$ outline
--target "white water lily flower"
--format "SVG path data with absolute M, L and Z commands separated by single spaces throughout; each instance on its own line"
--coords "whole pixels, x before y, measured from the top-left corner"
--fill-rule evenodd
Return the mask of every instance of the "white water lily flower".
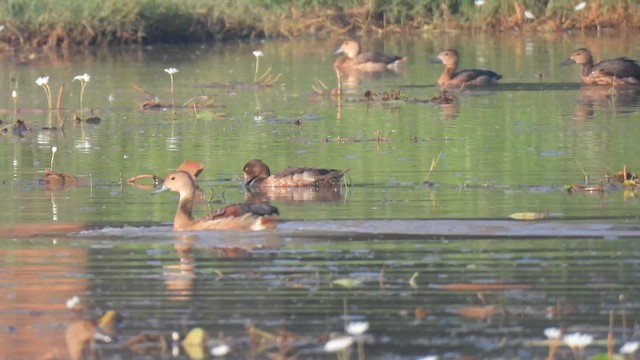
M 544 331 L 544 335 L 549 339 L 559 339 L 561 334 L 561 330 L 557 328 L 553 327 L 549 327 L 551 328 L 546 328 Z
M 179 341 L 180 339 L 180 335 L 177 331 L 173 331 L 171 335 L 172 340 L 175 342 Z
M 259 50 L 255 50 L 257 51 L 253 51 L 253 55 L 256 57 L 263 57 L 264 55 L 263 51 Z
M 336 352 L 344 350 L 348 348 L 352 345 L 354 340 L 352 336 L 343 336 L 335 338 L 330 340 L 325 344 L 324 349 L 327 352 Z
M 42 76 L 44 77 L 40 77 L 36 80 L 36 84 L 39 86 L 42 86 L 47 85 L 49 80 L 49 76 Z
M 640 342 L 634 341 L 630 342 L 626 342 L 620 349 L 620 354 L 626 354 L 628 355 L 633 354 L 637 351 L 640 346 Z
M 475 5 L 475 6 L 479 7 L 485 4 L 485 0 L 476 0 L 474 1 Z
M 179 72 L 179 70 L 175 68 L 171 67 L 171 68 L 164 69 L 164 71 L 168 73 L 169 75 L 173 75 Z
M 535 19 L 535 17 L 531 11 L 527 10 L 526 10 L 524 14 L 527 19 Z
M 586 334 L 576 333 L 572 333 L 574 334 L 569 334 L 564 337 L 564 341 L 569 347 L 574 348 L 584 348 L 593 342 L 593 336 Z
M 361 321 L 363 322 L 351 322 L 345 326 L 346 332 L 354 336 L 361 335 L 367 331 L 369 327 L 369 323 L 365 321 Z
M 72 309 L 77 306 L 80 302 L 80 300 L 78 296 L 73 296 L 66 301 L 66 306 L 68 309 Z
M 82 82 L 89 82 L 90 80 L 90 75 L 85 73 L 86 74 L 76 76 L 72 79 L 74 80 L 78 80 Z
M 583 1 L 576 5 L 574 9 L 576 10 L 574 11 L 579 11 L 584 9 L 586 7 L 587 3 Z
M 211 355 L 216 357 L 220 357 L 224 356 L 228 354 L 230 350 L 230 348 L 229 346 L 225 344 L 221 344 L 221 345 L 216 346 L 211 349 Z

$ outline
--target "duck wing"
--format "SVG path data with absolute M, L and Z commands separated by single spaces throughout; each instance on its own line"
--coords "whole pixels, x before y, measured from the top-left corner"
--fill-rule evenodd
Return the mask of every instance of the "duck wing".
M 356 64 L 373 63 L 378 63 L 391 64 L 397 61 L 403 61 L 404 57 L 396 55 L 390 55 L 378 53 L 366 52 L 365 53 L 361 53 L 356 56 L 355 60 Z
M 451 78 L 464 83 L 468 83 L 473 81 L 481 77 L 486 77 L 492 79 L 499 80 L 503 76 L 495 72 L 488 70 L 472 69 L 467 70 L 462 70 L 453 74 Z
M 241 217 L 245 215 L 250 215 L 258 217 L 274 215 L 279 215 L 279 211 L 276 207 L 264 204 L 258 204 L 245 203 L 241 204 L 233 204 L 223 207 L 199 220 L 200 221 L 209 221 L 230 218 L 234 218 Z
M 337 185 L 341 179 L 350 169 L 344 170 L 317 168 L 301 167 L 289 167 L 273 175 L 272 174 L 273 182 L 281 186 L 312 186 L 333 185 Z
M 640 66 L 635 60 L 624 57 L 620 57 L 618 58 L 604 60 L 594 65 L 590 72 L 599 71 L 607 75 L 611 76 L 615 76 L 619 78 L 627 78 L 631 77 L 640 80 Z

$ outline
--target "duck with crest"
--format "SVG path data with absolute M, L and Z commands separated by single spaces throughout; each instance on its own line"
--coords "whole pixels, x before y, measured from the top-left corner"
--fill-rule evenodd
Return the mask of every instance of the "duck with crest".
M 279 215 L 278 208 L 264 204 L 231 204 L 219 209 L 200 219 L 193 219 L 192 210 L 196 188 L 195 182 L 190 174 L 184 171 L 177 171 L 166 176 L 160 187 L 153 193 L 172 191 L 180 193 L 178 207 L 174 219 L 173 228 L 177 231 L 202 230 L 258 230 L 273 229 L 277 223 L 275 215 Z
M 258 159 L 253 159 L 246 163 L 243 169 L 244 177 L 245 181 L 243 186 L 248 187 L 270 188 L 277 187 L 334 187 L 339 185 L 343 177 L 350 169 L 343 170 L 303 167 L 289 167 L 272 175 L 269 168 L 265 163 Z

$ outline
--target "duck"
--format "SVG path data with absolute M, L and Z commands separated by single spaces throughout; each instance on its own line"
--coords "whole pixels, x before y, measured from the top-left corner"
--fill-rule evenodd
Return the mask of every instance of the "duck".
M 590 85 L 640 85 L 640 66 L 635 60 L 624 57 L 603 60 L 595 64 L 593 58 L 592 54 L 587 48 L 579 48 L 573 52 L 569 58 L 561 63 L 561 65 L 577 64 L 582 65 L 582 70 L 580 77 L 582 83 Z
M 166 176 L 160 186 L 152 193 L 155 194 L 166 191 L 179 192 L 179 201 L 173 224 L 174 231 L 206 230 L 260 230 L 273 229 L 276 225 L 279 212 L 276 207 L 265 204 L 253 204 L 245 203 L 228 205 L 217 210 L 200 219 L 193 219 L 192 209 L 196 192 L 196 185 L 191 175 L 185 171 L 176 171 Z
M 245 164 L 243 171 L 245 180 L 244 187 L 272 188 L 279 187 L 334 187 L 339 185 L 342 178 L 350 169 L 343 170 L 303 167 L 289 167 L 277 173 L 272 174 L 268 166 L 262 161 L 258 159 L 252 159 Z
M 441 63 L 445 65 L 445 69 L 444 70 L 438 79 L 437 84 L 443 87 L 453 86 L 462 88 L 468 85 L 491 85 L 496 84 L 498 80 L 502 78 L 502 75 L 490 70 L 470 69 L 457 71 L 459 55 L 457 51 L 453 49 L 445 49 L 440 52 L 436 58 L 432 59 L 431 63 Z
M 334 63 L 334 69 L 344 71 L 352 70 L 366 72 L 381 72 L 389 70 L 398 70 L 399 63 L 407 60 L 407 57 L 396 55 L 388 55 L 379 53 L 365 52 L 360 52 L 360 44 L 354 40 L 345 40 L 337 50 L 335 54 L 343 53 L 345 55 L 337 59 Z

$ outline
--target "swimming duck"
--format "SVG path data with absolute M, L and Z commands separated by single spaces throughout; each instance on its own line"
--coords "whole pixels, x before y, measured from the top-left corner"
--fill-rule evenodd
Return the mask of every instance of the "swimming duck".
M 445 65 L 445 68 L 436 83 L 441 86 L 453 86 L 462 88 L 467 85 L 489 85 L 496 84 L 498 80 L 502 78 L 502 75 L 492 71 L 488 70 L 472 69 L 456 71 L 458 64 L 458 51 L 451 49 L 445 49 L 440 52 L 437 57 L 432 60 L 432 63 L 441 63 Z
M 279 215 L 278 208 L 271 206 L 262 204 L 258 205 L 254 204 L 234 204 L 226 206 L 200 219 L 194 219 L 192 215 L 192 209 L 196 190 L 196 186 L 190 174 L 185 171 L 178 171 L 167 175 L 161 186 L 153 194 L 170 190 L 180 194 L 178 206 L 174 220 L 173 228 L 177 231 L 217 229 L 224 230 L 232 229 L 259 230 L 269 229 L 275 227 L 276 223 L 275 218 L 266 216 Z
M 342 170 L 301 167 L 289 167 L 275 174 L 271 174 L 269 167 L 259 159 L 253 159 L 246 163 L 243 170 L 245 182 L 243 186 L 250 187 L 329 187 L 339 185 L 342 178 L 350 169 Z
M 591 52 L 585 48 L 579 48 L 573 52 L 569 58 L 560 64 L 563 65 L 576 64 L 582 65 L 582 71 L 580 77 L 582 83 L 593 85 L 636 85 L 640 84 L 640 65 L 634 60 L 624 57 L 603 60 L 595 64 Z
M 346 40 L 341 45 L 336 52 L 336 54 L 341 53 L 346 54 L 334 62 L 334 69 L 345 71 L 352 70 L 367 72 L 379 72 L 389 70 L 397 70 L 398 64 L 408 59 L 405 57 L 394 55 L 389 55 L 378 53 L 365 52 L 361 53 L 360 50 L 360 44 L 354 40 Z

